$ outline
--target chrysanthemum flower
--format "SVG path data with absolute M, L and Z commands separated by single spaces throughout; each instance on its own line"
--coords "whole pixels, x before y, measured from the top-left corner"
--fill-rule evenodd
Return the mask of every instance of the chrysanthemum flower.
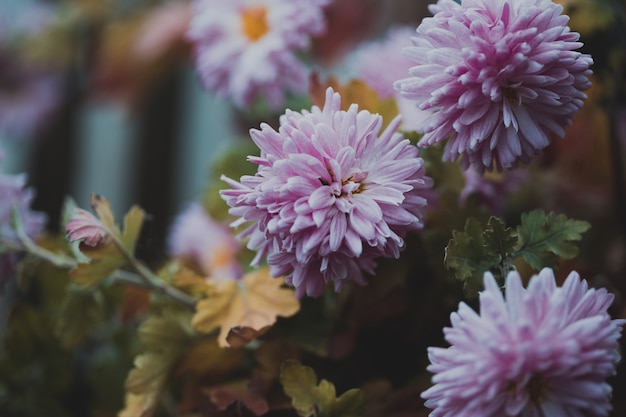
M 204 86 L 209 90 L 230 98 L 239 106 L 251 105 L 257 97 L 264 97 L 270 105 L 277 107 L 282 104 L 286 92 L 303 93 L 307 91 L 309 69 L 298 59 L 297 54 L 309 46 L 311 37 L 323 34 L 326 25 L 322 7 L 330 0 L 197 0 L 188 36 L 195 47 L 196 67 Z
M 480 315 L 462 302 L 458 311 L 451 316 L 452 327 L 444 330 L 446 340 L 452 345 L 448 348 L 429 348 L 430 363 L 428 370 L 434 373 L 433 386 L 421 395 L 426 400 L 426 406 L 433 409 L 431 416 L 454 417 L 500 417 L 505 416 L 528 417 L 593 417 L 607 416 L 610 410 L 611 387 L 605 380 L 615 373 L 615 365 L 619 358 L 618 341 L 625 320 L 612 320 L 607 311 L 614 297 L 604 289 L 589 289 L 586 281 L 582 280 L 576 272 L 571 272 L 562 287 L 557 287 L 552 270 L 546 268 L 532 278 L 525 290 L 518 272 L 510 272 L 506 281 L 506 300 L 491 273 L 485 273 L 485 289 L 480 295 Z
M 409 71 L 410 77 L 397 81 L 395 86 L 405 96 L 416 100 L 421 109 L 434 111 L 433 115 L 419 126 L 424 135 L 419 145 L 429 146 L 449 138 L 443 159 L 453 161 L 460 157 L 463 168 L 473 164 L 480 170 L 515 166 L 517 162 L 527 162 L 549 144 L 551 134 L 565 135 L 563 127 L 570 123 L 586 97 L 583 91 L 590 87 L 591 56 L 575 51 L 582 46 L 578 33 L 569 31 L 567 16 L 561 15 L 563 8 L 549 0 L 464 0 L 459 4 L 452 0 L 441 0 L 430 8 L 434 17 L 424 19 L 417 29 L 417 36 L 413 38 L 414 46 L 405 48 L 404 53 L 418 64 Z
M 248 247 L 258 252 L 252 264 L 259 264 L 265 256 L 274 276 L 286 276 L 287 282 L 295 287 L 298 295 L 319 296 L 327 282 L 333 282 L 337 291 L 349 279 L 364 284 L 363 271 L 373 273 L 376 256 L 397 257 L 404 245 L 404 237 L 408 231 L 423 227 L 423 210 L 427 200 L 422 196 L 431 185 L 431 179 L 425 176 L 423 163 L 416 148 L 395 131 L 401 120 L 397 116 L 380 135 L 382 117 L 360 110 L 353 104 L 348 111 L 340 111 L 341 97 L 329 87 L 323 109 L 314 106 L 311 111 L 295 112 L 289 110 L 281 117 L 278 131 L 263 123 L 260 130 L 251 129 L 251 137 L 261 151 L 260 157 L 249 157 L 259 167 L 256 176 L 242 176 L 241 183 L 222 177 L 233 188 L 220 193 L 231 207 L 230 213 L 241 218 L 232 225 L 254 222 L 240 236 L 249 238 Z

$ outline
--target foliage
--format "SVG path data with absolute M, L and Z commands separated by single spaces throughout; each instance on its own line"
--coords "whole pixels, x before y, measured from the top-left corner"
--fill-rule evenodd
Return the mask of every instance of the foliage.
M 362 392 L 357 389 L 349 390 L 337 398 L 335 387 L 332 383 L 324 379 L 318 382 L 315 372 L 309 367 L 303 366 L 298 361 L 288 360 L 281 366 L 280 379 L 286 394 L 292 399 L 292 404 L 301 417 L 360 417 L 364 412 L 364 397 Z
M 464 288 L 468 296 L 475 296 L 482 287 L 483 272 L 490 271 L 503 280 L 507 272 L 512 269 L 514 260 L 520 257 L 532 268 L 537 271 L 544 267 L 555 267 L 560 260 L 570 260 L 577 256 L 578 248 L 574 242 L 582 240 L 582 235 L 591 225 L 585 221 L 569 219 L 564 214 L 546 213 L 538 208 L 529 213 L 522 214 L 521 223 L 516 230 L 506 227 L 503 220 L 492 216 L 485 224 L 474 218 L 468 218 L 463 232 L 455 231 L 446 248 L 445 265 L 454 271 L 456 278 L 464 282 Z

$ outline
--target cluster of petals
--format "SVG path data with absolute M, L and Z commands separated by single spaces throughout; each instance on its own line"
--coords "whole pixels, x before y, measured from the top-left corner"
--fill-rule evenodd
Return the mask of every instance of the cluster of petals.
M 233 280 L 242 278 L 243 272 L 237 260 L 237 255 L 242 246 L 227 226 L 213 219 L 201 205 L 196 203 L 191 205 L 178 215 L 173 224 L 168 236 L 168 249 L 170 254 L 189 261 L 198 268 L 199 272 L 215 280 Z
M 195 0 L 194 11 L 187 37 L 194 45 L 196 69 L 205 88 L 231 100 L 239 106 L 248 106 L 261 96 L 273 107 L 281 106 L 287 93 L 303 93 L 307 91 L 309 70 L 297 56 L 310 45 L 311 37 L 322 35 L 327 27 L 323 8 L 330 0 Z
M 606 311 L 615 297 L 604 289 L 590 289 L 576 272 L 571 272 L 561 287 L 557 287 L 552 269 L 546 269 L 531 278 L 525 290 L 518 272 L 510 272 L 506 280 L 505 298 L 491 273 L 485 273 L 485 289 L 480 295 L 480 315 L 462 302 L 451 318 L 452 327 L 444 329 L 445 338 L 452 345 L 447 348 L 428 348 L 431 365 L 427 368 L 432 372 L 434 385 L 422 394 L 434 417 L 499 417 L 503 416 L 528 417 L 542 416 L 559 417 L 606 417 L 610 411 L 611 386 L 605 380 L 614 374 L 616 364 L 619 359 L 618 343 L 625 320 L 612 319 Z
M 69 242 L 81 241 L 88 246 L 94 247 L 102 243 L 110 243 L 110 238 L 109 233 L 99 219 L 87 210 L 77 208 L 73 209 L 71 216 L 65 225 L 66 236 Z
M 418 127 L 424 134 L 419 146 L 429 146 L 449 138 L 444 151 L 444 159 L 454 161 L 460 158 L 463 168 L 473 165 L 481 171 L 514 167 L 518 162 L 527 163 L 550 143 L 551 134 L 564 136 L 564 126 L 569 125 L 586 97 L 583 91 L 591 86 L 588 77 L 591 73 L 592 57 L 577 51 L 581 46 L 578 33 L 569 31 L 567 15 L 562 15 L 563 8 L 549 0 L 463 0 L 460 4 L 452 0 L 440 0 L 429 8 L 434 16 L 424 19 L 417 29 L 412 46 L 405 48 L 404 53 L 418 64 L 409 70 L 409 77 L 396 82 L 395 87 L 406 97 L 416 100 L 420 108 L 434 113 Z
M 405 244 L 406 232 L 423 228 L 423 210 L 427 203 L 425 196 L 433 182 L 425 174 L 424 165 L 416 147 L 396 131 L 401 119 L 397 116 L 381 134 L 382 117 L 362 110 L 355 103 L 346 111 L 341 110 L 341 97 L 329 87 L 323 109 L 315 106 L 310 111 L 296 112 L 288 110 L 281 118 L 278 132 L 266 124 L 250 131 L 252 139 L 261 151 L 259 157 L 248 158 L 259 167 L 255 176 L 242 176 L 240 182 L 223 177 L 231 188 L 220 193 L 231 207 L 230 213 L 238 217 L 233 226 L 253 222 L 239 235 L 248 239 L 248 247 L 258 252 L 252 264 L 258 264 L 266 257 L 273 276 L 286 276 L 286 281 L 295 287 L 297 295 L 319 296 L 327 283 L 332 282 L 338 291 L 348 279 L 365 284 L 363 272 L 372 273 L 377 256 L 398 257 Z

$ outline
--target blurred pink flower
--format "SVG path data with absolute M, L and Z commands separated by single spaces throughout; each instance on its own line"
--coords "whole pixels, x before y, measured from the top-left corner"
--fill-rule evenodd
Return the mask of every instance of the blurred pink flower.
M 58 74 L 42 69 L 30 67 L 15 60 L 19 59 L 12 54 L 0 51 L 0 131 L 13 137 L 29 138 L 48 122 L 58 107 L 62 96 L 61 80 Z
M 311 37 L 321 35 L 326 28 L 323 8 L 330 0 L 196 0 L 188 38 L 194 45 L 196 67 L 202 82 L 207 89 L 230 99 L 239 106 L 248 106 L 261 96 L 273 107 L 282 106 L 286 92 L 307 93 L 309 70 L 300 60 L 297 54 L 309 47 Z
M 407 26 L 397 26 L 390 29 L 382 39 L 367 42 L 360 45 L 350 60 L 356 77 L 375 90 L 380 98 L 394 98 L 402 117 L 402 130 L 415 130 L 431 113 L 419 109 L 413 100 L 404 97 L 394 89 L 394 81 L 406 77 L 414 62 L 402 53 L 403 48 L 411 42 L 411 38 L 415 33 L 415 29 Z
M 176 257 L 189 259 L 193 261 L 201 268 L 203 273 L 212 279 L 239 279 L 244 275 L 237 259 L 237 254 L 241 248 L 240 244 L 235 238 L 227 226 L 223 225 L 211 218 L 204 208 L 197 204 L 193 204 L 179 215 L 172 226 L 168 239 L 168 245 L 170 254 Z
M 19 41 L 37 36 L 52 20 L 54 15 L 52 7 L 39 4 L 24 6 L 0 6 L 0 132 L 12 137 L 25 138 L 30 138 L 49 121 L 60 104 L 62 96 L 62 81 L 58 71 L 43 67 L 32 62 L 27 62 L 22 55 L 23 51 Z
M 611 387 L 605 380 L 615 373 L 615 365 L 619 358 L 618 342 L 625 320 L 612 320 L 607 311 L 615 297 L 604 289 L 589 289 L 586 281 L 582 280 L 576 272 L 571 272 L 562 287 L 557 287 L 552 270 L 546 268 L 530 280 L 526 290 L 517 272 L 510 272 L 506 280 L 506 301 L 493 275 L 485 273 L 485 289 L 480 295 L 480 315 L 461 302 L 459 310 L 451 315 L 452 327 L 444 329 L 445 338 L 452 345 L 447 348 L 429 348 L 430 365 L 427 369 L 434 373 L 433 386 L 422 394 L 427 406 L 433 409 L 431 416 L 452 417 L 472 416 L 491 417 L 511 416 L 522 417 L 534 417 L 607 416 L 610 410 Z
M 144 22 L 136 38 L 134 48 L 138 56 L 145 59 L 153 59 L 162 55 L 168 51 L 174 44 L 183 39 L 189 25 L 191 17 L 191 8 L 188 1 L 178 1 L 164 4 L 154 9 Z
M 24 228 L 26 235 L 32 238 L 36 238 L 44 229 L 47 219 L 44 213 L 33 211 L 29 208 L 35 195 L 33 189 L 27 186 L 27 179 L 26 174 L 10 175 L 0 173 L 0 242 L 4 242 L 15 245 L 21 245 L 12 223 L 12 213 L 14 208 L 16 208 Z
M 463 172 L 465 184 L 459 195 L 459 205 L 464 206 L 469 198 L 473 196 L 478 199 L 480 203 L 488 207 L 493 214 L 503 214 L 507 204 L 507 196 L 519 188 L 528 177 L 528 170 L 520 169 L 506 171 L 502 173 L 488 174 L 481 174 L 472 167 L 470 167 Z
M 87 210 L 75 208 L 71 217 L 65 226 L 67 238 L 70 243 L 79 240 L 83 240 L 83 243 L 89 246 L 94 247 L 100 243 L 107 240 L 109 235 L 100 220 Z
M 397 257 L 403 248 L 406 232 L 423 228 L 423 212 L 427 202 L 423 195 L 432 185 L 431 179 L 425 176 L 423 161 L 418 156 L 418 149 L 395 132 L 400 122 L 399 116 L 378 137 L 382 123 L 381 117 L 359 109 L 354 103 L 346 112 L 341 110 L 341 97 L 329 87 L 323 109 L 314 105 L 311 111 L 295 112 L 288 110 L 281 118 L 278 132 L 266 124 L 250 131 L 253 140 L 261 150 L 261 156 L 248 158 L 259 166 L 256 176 L 243 176 L 240 183 L 228 178 L 222 178 L 233 188 L 220 193 L 231 207 L 230 213 L 241 218 L 232 225 L 254 222 L 240 236 L 249 238 L 248 247 L 258 252 L 253 264 L 258 265 L 265 256 L 274 276 L 286 275 L 286 281 L 295 287 L 297 295 L 319 296 L 328 282 L 332 282 L 337 292 L 348 279 L 364 284 L 363 271 L 373 274 L 377 256 Z
M 397 81 L 395 87 L 406 97 L 416 100 L 421 109 L 435 112 L 419 126 L 424 135 L 419 146 L 429 146 L 449 138 L 444 154 L 444 160 L 453 161 L 460 157 L 463 168 L 473 164 L 479 171 L 514 167 L 520 161 L 526 163 L 550 143 L 549 134 L 565 135 L 563 127 L 570 123 L 586 97 L 582 91 L 590 87 L 591 56 L 574 51 L 581 47 L 578 33 L 570 32 L 567 16 L 561 15 L 563 8 L 549 0 L 464 0 L 461 5 L 452 0 L 439 0 L 438 4 L 429 6 L 435 16 L 422 20 L 412 46 L 405 48 L 406 55 L 418 64 L 410 69 L 410 77 Z

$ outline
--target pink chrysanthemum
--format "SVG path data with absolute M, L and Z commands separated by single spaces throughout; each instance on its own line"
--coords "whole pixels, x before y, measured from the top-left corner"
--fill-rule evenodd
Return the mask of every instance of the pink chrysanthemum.
M 614 297 L 604 289 L 589 289 L 587 283 L 572 271 L 562 287 L 557 287 L 552 270 L 546 268 L 530 280 L 526 290 L 517 271 L 509 273 L 506 282 L 506 300 L 491 273 L 485 273 L 485 289 L 480 295 L 480 315 L 461 302 L 458 312 L 451 314 L 452 327 L 444 330 L 446 340 L 452 345 L 448 348 L 429 348 L 429 356 L 432 364 L 427 368 L 435 374 L 432 381 L 436 384 L 421 395 L 426 400 L 426 406 L 433 409 L 431 416 L 454 417 L 500 417 L 505 416 L 528 417 L 594 417 L 607 416 L 610 410 L 611 387 L 605 380 L 615 373 L 615 365 L 619 358 L 618 342 L 625 320 L 612 320 L 607 311 Z
M 241 183 L 222 177 L 233 189 L 222 191 L 222 196 L 231 207 L 230 213 L 241 218 L 232 225 L 255 222 L 240 235 L 249 238 L 248 247 L 258 251 L 254 265 L 266 257 L 274 276 L 286 276 L 287 282 L 295 287 L 298 295 L 319 296 L 327 282 L 333 282 L 337 291 L 349 279 L 364 284 L 363 270 L 372 274 L 376 256 L 398 257 L 407 231 L 420 229 L 426 200 L 423 195 L 431 185 L 431 179 L 425 176 L 423 163 L 416 148 L 395 131 L 401 120 L 397 117 L 378 138 L 382 123 L 381 117 L 359 109 L 354 103 L 347 112 L 340 109 L 341 97 L 329 87 L 323 109 L 314 106 L 311 111 L 295 112 L 288 110 L 281 118 L 278 132 L 263 123 L 260 130 L 251 130 L 252 139 L 262 151 L 260 157 L 249 157 L 259 167 L 256 176 L 242 176 Z
M 413 38 L 414 46 L 405 48 L 404 53 L 418 64 L 409 71 L 410 77 L 396 82 L 395 86 L 405 96 L 416 100 L 421 109 L 435 111 L 419 127 L 425 133 L 419 145 L 428 147 L 449 137 L 443 159 L 453 161 L 460 156 L 464 169 L 473 164 L 478 170 L 511 168 L 518 162 L 527 162 L 549 144 L 549 134 L 565 135 L 563 127 L 570 123 L 586 97 L 582 91 L 590 87 L 591 56 L 575 51 L 582 46 L 578 33 L 570 32 L 567 16 L 561 15 L 563 8 L 549 0 L 464 0 L 459 4 L 452 0 L 441 0 L 430 8 L 434 17 L 424 19 L 417 29 L 417 36 Z
M 225 279 L 230 280 L 243 277 L 243 272 L 237 261 L 237 254 L 242 247 L 227 227 L 211 218 L 204 208 L 197 204 L 193 204 L 179 215 L 173 225 L 168 238 L 169 253 L 180 258 L 186 258 L 196 263 L 203 273 L 213 279 Z
M 321 35 L 327 27 L 322 9 L 330 0 L 196 0 L 188 38 L 195 45 L 196 67 L 205 87 L 209 90 L 230 98 L 239 106 L 248 106 L 259 97 L 264 97 L 271 106 L 278 107 L 282 104 L 286 92 L 303 93 L 307 91 L 309 71 L 296 55 L 309 46 L 311 37 Z

